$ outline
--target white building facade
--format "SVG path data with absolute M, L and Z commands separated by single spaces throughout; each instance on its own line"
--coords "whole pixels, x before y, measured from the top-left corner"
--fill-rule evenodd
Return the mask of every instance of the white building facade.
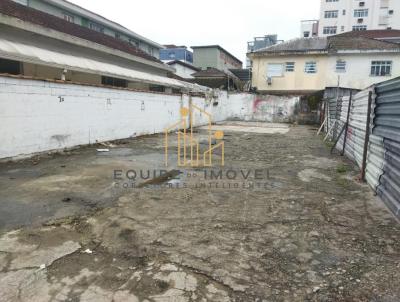
M 318 36 L 328 36 L 355 30 L 391 29 L 400 29 L 400 0 L 321 0 L 320 19 Z
M 303 38 L 309 38 L 318 36 L 318 34 L 319 20 L 304 20 L 302 21 L 301 22 L 301 28 L 300 37 Z

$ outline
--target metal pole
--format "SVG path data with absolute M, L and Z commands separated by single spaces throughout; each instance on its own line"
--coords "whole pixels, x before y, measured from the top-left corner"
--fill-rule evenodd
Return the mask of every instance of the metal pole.
M 366 126 L 366 130 L 364 146 L 363 157 L 361 173 L 361 180 L 364 181 L 365 181 L 366 169 L 366 165 L 368 148 L 370 133 L 370 118 L 371 114 L 372 96 L 372 91 L 369 92 L 368 101 L 367 119 Z
M 351 90 L 350 92 L 348 108 L 347 115 L 347 119 L 345 128 L 345 132 L 343 144 L 343 147 L 341 155 L 342 156 L 344 155 L 346 146 L 348 131 L 350 115 L 352 99 L 353 91 Z

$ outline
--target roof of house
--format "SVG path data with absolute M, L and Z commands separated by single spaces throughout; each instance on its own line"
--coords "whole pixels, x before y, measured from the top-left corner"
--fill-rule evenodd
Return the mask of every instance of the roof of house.
M 210 67 L 204 70 L 201 70 L 191 75 L 194 77 L 197 78 L 219 78 L 223 77 L 224 78 L 229 76 L 224 72 L 220 70 L 215 68 Z
M 343 50 L 400 50 L 400 45 L 385 41 L 359 36 L 351 37 L 353 36 L 349 36 L 335 35 L 337 36 L 308 38 L 299 38 L 261 49 L 255 51 L 255 53 L 296 53 L 319 52 L 333 52 Z
M 336 37 L 362 37 L 376 39 L 394 38 L 396 37 L 400 38 L 400 30 L 386 29 L 384 30 L 375 30 L 355 31 L 351 31 L 343 33 L 336 35 Z
M 179 46 L 172 44 L 167 44 L 163 45 L 165 48 L 170 49 L 177 49 L 177 48 L 179 49 L 184 48 L 182 49 L 187 49 L 187 47 L 185 46 Z
M 140 49 L 126 42 L 99 32 L 90 29 L 67 21 L 49 14 L 31 8 L 14 2 L 9 0 L 0 0 L 0 14 L 11 16 L 27 22 L 31 23 L 80 38 L 115 49 L 155 62 L 162 63 L 162 62 L 146 53 Z
M 254 51 L 256 53 L 270 53 L 293 52 L 298 52 L 321 51 L 325 51 L 327 48 L 327 38 L 317 37 L 319 38 L 298 38 L 294 39 L 278 44 L 274 45 Z
M 202 46 L 191 46 L 191 47 L 194 51 L 195 49 L 212 48 L 216 48 L 224 52 L 230 56 L 239 63 L 242 64 L 242 61 L 240 60 L 236 57 L 223 48 L 219 45 L 206 45 Z
M 251 73 L 250 69 L 229 69 L 230 71 L 231 72 L 242 81 L 246 81 L 244 82 L 250 81 L 251 77 Z
M 188 63 L 178 60 L 174 60 L 169 62 L 166 64 L 171 65 L 178 64 L 191 69 L 195 71 L 200 71 L 200 69 Z
M 336 36 L 328 37 L 328 48 L 330 51 L 341 50 L 393 50 L 397 49 L 400 50 L 400 45 L 393 43 L 375 39 L 363 37 L 362 36 L 356 37 Z

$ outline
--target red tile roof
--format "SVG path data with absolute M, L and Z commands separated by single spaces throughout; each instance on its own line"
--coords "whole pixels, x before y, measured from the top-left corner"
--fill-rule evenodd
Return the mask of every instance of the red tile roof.
M 126 42 L 99 32 L 90 29 L 67 21 L 52 15 L 43 12 L 14 2 L 9 0 L 0 0 L 0 13 L 20 19 L 24 21 L 38 25 L 57 31 L 77 37 L 121 51 L 136 56 L 155 62 L 163 63 L 156 58 L 149 55 L 140 49 Z

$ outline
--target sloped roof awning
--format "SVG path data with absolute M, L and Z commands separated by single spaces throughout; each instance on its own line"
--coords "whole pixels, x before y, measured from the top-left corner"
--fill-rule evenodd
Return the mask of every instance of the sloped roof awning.
M 121 78 L 132 81 L 169 87 L 184 89 L 195 92 L 206 92 L 210 88 L 202 86 L 152 74 L 126 68 L 116 65 L 87 58 L 42 48 L 35 46 L 0 38 L 0 57 L 6 58 L 19 61 L 65 69 L 81 72 Z

